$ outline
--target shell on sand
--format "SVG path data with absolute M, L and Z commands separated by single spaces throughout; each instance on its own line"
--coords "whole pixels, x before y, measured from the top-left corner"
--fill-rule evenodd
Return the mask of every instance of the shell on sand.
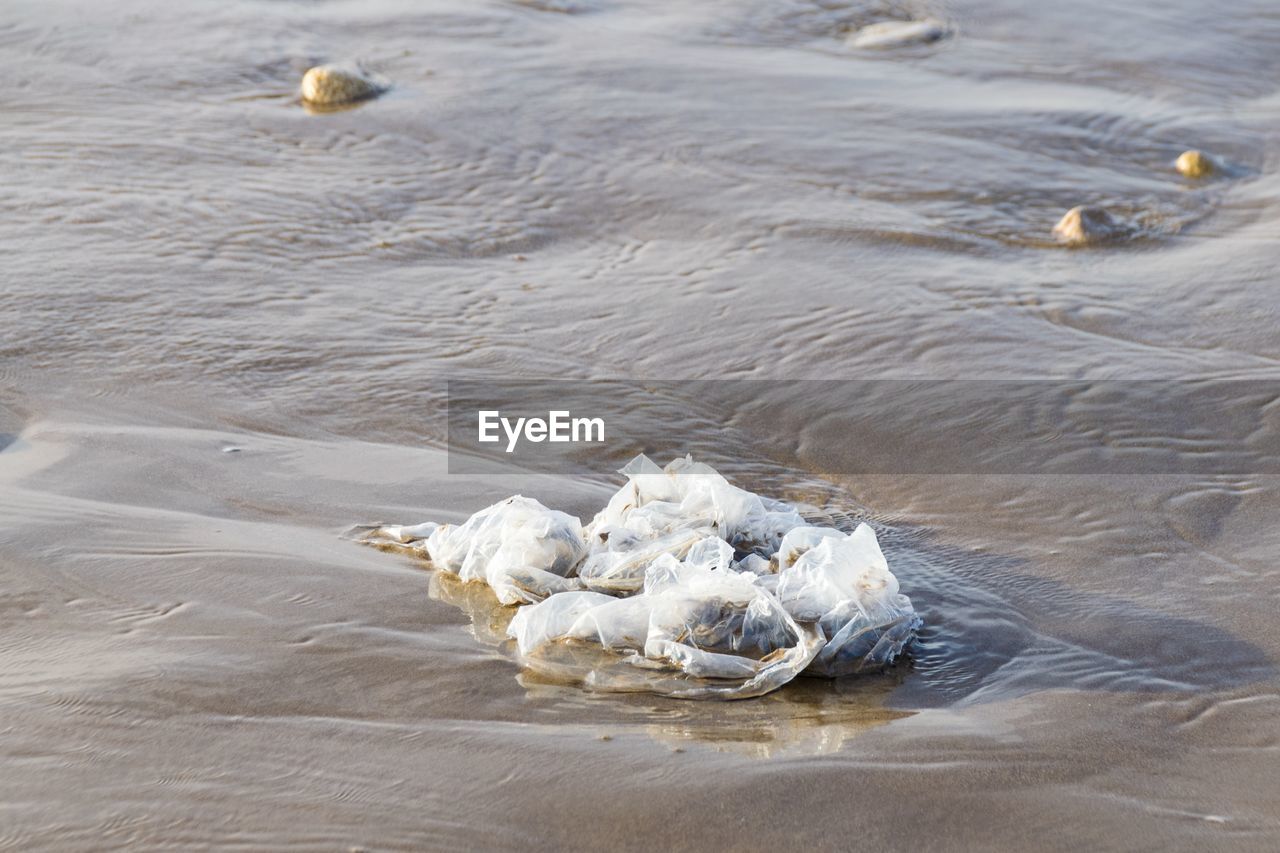
M 343 63 L 317 66 L 310 69 L 304 75 L 301 86 L 302 99 L 310 104 L 322 107 L 349 104 L 377 96 L 387 88 L 385 82 L 355 64 Z
M 853 47 L 862 49 L 875 48 L 889 48 L 907 45 L 928 43 L 939 40 L 948 34 L 946 26 L 936 19 L 925 19 L 916 21 L 887 21 L 866 26 L 855 31 L 848 39 L 848 44 Z
M 1189 178 L 1200 178 L 1211 174 L 1215 169 L 1213 161 L 1199 150 L 1192 149 L 1182 153 L 1175 162 L 1175 168 L 1182 175 Z
M 1126 232 L 1125 226 L 1104 209 L 1096 207 L 1077 206 L 1069 210 L 1053 228 L 1053 234 L 1061 243 L 1071 246 L 1079 246 L 1101 242 L 1121 236 Z

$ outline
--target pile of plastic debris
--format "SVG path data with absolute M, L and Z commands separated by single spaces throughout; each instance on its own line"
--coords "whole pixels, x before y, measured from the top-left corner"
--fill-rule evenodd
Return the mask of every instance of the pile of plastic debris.
M 809 525 L 794 507 L 735 487 L 711 467 L 686 457 L 661 468 L 642 454 L 622 469 L 629 481 L 584 529 L 577 518 L 517 495 L 480 511 L 463 523 L 379 527 L 368 538 L 373 544 L 391 545 L 427 558 L 437 569 L 489 585 L 503 605 L 521 605 L 508 627 L 523 664 L 534 671 L 604 690 L 644 690 L 685 698 L 745 698 L 765 694 L 801 674 L 836 677 L 879 668 L 893 661 L 923 624 L 889 568 L 872 529 L 864 523 L 848 534 L 834 528 Z

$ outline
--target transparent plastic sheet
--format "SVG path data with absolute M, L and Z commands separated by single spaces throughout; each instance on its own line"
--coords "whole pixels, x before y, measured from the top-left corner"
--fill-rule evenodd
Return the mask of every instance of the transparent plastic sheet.
M 571 577 L 588 551 L 579 519 L 565 513 L 547 508 L 532 498 L 514 496 L 475 513 L 461 525 L 438 525 L 427 523 L 409 527 L 382 527 L 374 532 L 374 537 L 405 544 L 427 557 L 437 569 L 454 573 L 466 581 L 479 580 L 488 583 L 503 604 L 534 603 L 552 594 L 580 588 L 580 583 Z
M 619 471 L 630 479 L 587 527 L 588 535 L 605 536 L 620 528 L 642 538 L 651 539 L 679 529 L 694 527 L 708 529 L 739 551 L 772 555 L 787 530 L 805 523 L 797 511 L 785 503 L 766 499 L 731 484 L 710 466 L 693 461 L 691 457 L 678 458 L 663 469 L 642 454 Z
M 798 620 L 819 623 L 827 642 L 809 670 L 811 674 L 835 677 L 881 667 L 893 661 L 922 624 L 907 596 L 900 594 L 898 581 L 889 569 L 872 528 L 862 523 L 848 536 L 832 529 L 812 528 L 794 531 L 784 538 L 784 548 L 795 546 L 789 553 L 778 555 L 782 558 L 795 558 L 779 574 L 776 593 L 783 606 Z
M 383 526 L 366 539 L 377 546 L 410 551 L 464 580 L 488 583 L 502 604 L 522 604 L 507 628 L 524 666 L 537 675 L 601 690 L 644 691 L 685 698 L 745 698 L 769 692 L 802 673 L 830 678 L 878 669 L 892 662 L 914 638 L 921 622 L 889 568 L 871 527 L 861 523 L 852 533 L 807 523 L 794 507 L 735 487 L 713 469 L 686 456 L 661 469 L 642 454 L 621 470 L 629 480 L 584 529 L 575 518 L 518 495 L 484 509 L 460 525 Z
M 595 592 L 566 593 L 518 611 L 508 630 L 516 640 L 522 662 L 532 670 L 601 689 L 634 689 L 639 682 L 648 691 L 685 698 L 749 698 L 769 692 L 794 678 L 810 664 L 826 642 L 816 627 L 798 625 L 773 597 L 745 575 L 678 562 L 668 555 L 650 568 L 641 594 L 620 600 Z M 613 663 L 625 663 L 645 672 L 644 682 L 619 674 L 609 661 L 593 661 L 585 652 L 589 648 L 614 654 Z
M 696 544 L 714 535 L 709 528 L 690 528 L 678 529 L 653 538 L 642 538 L 622 528 L 615 528 L 591 553 L 579 569 L 578 575 L 585 587 L 598 591 L 624 594 L 636 592 L 643 584 L 646 570 L 650 564 L 660 556 L 667 555 L 680 559 L 685 557 Z

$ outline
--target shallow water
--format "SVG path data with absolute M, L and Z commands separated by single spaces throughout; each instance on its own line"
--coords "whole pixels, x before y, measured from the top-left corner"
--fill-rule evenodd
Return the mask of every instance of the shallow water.
M 1139 437 L 1168 475 L 841 473 L 889 453 L 880 424 L 805 419 L 807 386 L 726 409 L 727 433 L 674 407 L 650 449 L 660 461 L 693 448 L 743 485 L 876 523 L 891 564 L 928 624 L 912 663 L 883 676 L 830 683 L 807 680 L 757 701 L 725 704 L 595 695 L 526 678 L 489 636 L 503 617 L 477 592 L 452 589 L 407 560 L 358 546 L 343 534 L 356 522 L 456 519 L 515 491 L 585 516 L 604 502 L 617 460 L 585 460 L 577 476 L 448 476 L 443 383 L 454 378 L 1277 378 L 1275 269 L 1280 257 L 1280 14 L 1271 2 L 907 4 L 815 2 L 460 2 L 11 4 L 0 28 L 4 118 L 0 123 L 0 518 L 0 848 L 255 848 L 763 848 L 1274 849 L 1280 842 L 1280 651 L 1276 474 L 1185 474 L 1201 450 L 1156 433 Z M 310 64 L 351 59 L 394 81 L 391 92 L 354 110 L 310 115 L 297 101 L 297 82 Z M 1075 204 L 1106 205 L 1140 225 L 1139 238 L 1104 248 L 1059 249 L 1049 230 Z M 953 35 L 935 44 L 862 54 L 845 46 L 847 32 L 867 22 L 928 14 L 946 21 Z M 1213 180 L 1187 181 L 1171 165 L 1190 146 L 1227 165 Z

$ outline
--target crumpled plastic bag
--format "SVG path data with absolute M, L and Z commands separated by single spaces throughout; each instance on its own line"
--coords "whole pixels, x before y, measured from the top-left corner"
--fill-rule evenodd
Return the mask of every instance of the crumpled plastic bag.
M 739 551 L 759 553 L 766 556 L 776 551 L 782 536 L 792 528 L 804 524 L 804 520 L 795 509 L 780 501 L 768 500 L 731 484 L 710 466 L 692 461 L 692 457 L 677 458 L 663 470 L 641 453 L 620 470 L 629 480 L 587 527 L 588 535 L 607 541 L 619 528 L 642 539 L 654 539 L 677 530 L 692 528 L 708 529 Z
M 562 677 L 570 673 L 546 649 L 560 643 L 582 643 L 618 655 L 620 661 L 665 676 L 650 682 L 649 690 L 683 698 L 748 698 L 766 693 L 788 682 L 809 665 L 826 641 L 813 626 L 799 626 L 773 596 L 744 574 L 683 562 L 665 554 L 647 570 L 642 594 L 622 599 L 587 591 L 552 596 L 540 604 L 520 609 L 509 626 L 509 635 L 516 639 L 522 661 L 536 672 L 543 668 Z M 587 668 L 580 679 L 588 686 L 609 688 L 608 667 Z
M 621 470 L 629 480 L 584 529 L 575 518 L 518 495 L 480 511 L 462 524 L 377 528 L 367 541 L 420 553 L 443 571 L 488 584 L 503 604 L 523 604 L 508 626 L 523 663 L 534 672 L 604 690 L 644 690 L 684 698 L 741 698 L 762 695 L 801 674 L 835 677 L 876 669 L 894 661 L 923 624 L 892 574 L 871 528 L 862 523 L 852 533 L 808 523 L 793 506 L 737 488 L 709 466 L 685 457 L 661 468 L 641 454 Z
M 818 623 L 827 641 L 810 668 L 810 672 L 834 678 L 886 665 L 896 657 L 922 624 L 908 598 L 900 593 L 898 581 L 889 569 L 872 528 L 863 522 L 848 536 L 829 528 L 797 529 L 786 535 L 779 556 L 780 570 L 776 593 L 781 604 L 797 621 Z
M 594 549 L 579 568 L 578 575 L 584 586 L 597 591 L 624 594 L 636 592 L 643 584 L 647 568 L 660 556 L 669 555 L 678 559 L 684 558 L 695 545 L 709 538 L 719 542 L 709 528 L 690 528 L 676 529 L 652 538 L 643 538 L 623 528 L 612 528 L 610 536 Z
M 429 523 L 410 527 L 381 527 L 374 534 L 409 545 L 411 549 L 423 552 L 437 568 L 456 574 L 465 581 L 479 580 L 487 582 L 503 604 L 534 603 L 556 593 L 581 588 L 571 576 L 588 551 L 579 519 L 565 513 L 549 509 L 533 499 L 517 495 L 477 512 L 461 525 L 438 525 Z

